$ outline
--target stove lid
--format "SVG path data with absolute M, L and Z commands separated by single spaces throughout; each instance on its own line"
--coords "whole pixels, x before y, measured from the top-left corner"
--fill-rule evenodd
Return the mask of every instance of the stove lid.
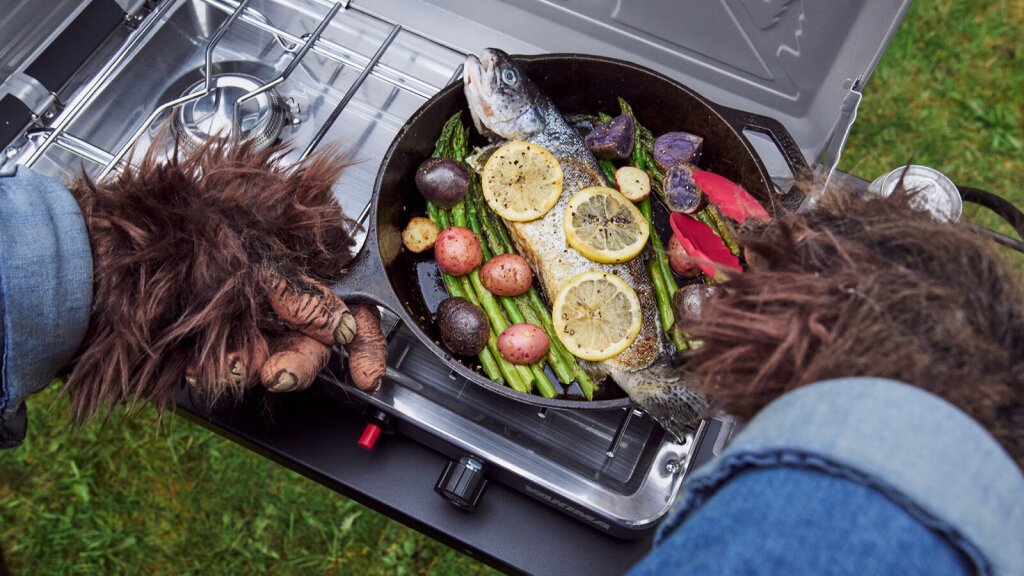
M 376 0 L 359 6 L 413 26 L 430 36 L 469 52 L 493 45 L 512 53 L 559 52 L 593 53 L 632 61 L 665 73 L 717 103 L 775 118 L 785 125 L 811 163 L 824 152 L 834 132 L 844 139 L 859 99 L 859 91 L 873 71 L 910 4 L 910 0 L 714 0 L 479 0 L 471 3 L 460 0 Z M 774 170 L 771 154 L 761 153 L 770 170 Z M 750 138 L 760 153 L 762 148 L 756 136 Z
M 127 15 L 150 0 L 51 0 L 42 11 L 39 3 L 14 0 L 0 0 L 0 82 L 0 146 L 6 145 L 27 121 L 46 123 L 54 117 L 61 105 L 58 93 L 64 84 L 93 53 L 102 40 L 127 21 Z
M 0 10 L 5 16 L 0 21 L 0 38 L 4 39 L 0 45 L 0 100 L 9 95 L 34 103 L 48 96 L 48 91 L 30 76 L 26 75 L 25 70 L 68 26 L 90 3 L 86 0 L 54 0 L 46 10 L 40 10 L 38 4 L 13 0 L 0 0 Z

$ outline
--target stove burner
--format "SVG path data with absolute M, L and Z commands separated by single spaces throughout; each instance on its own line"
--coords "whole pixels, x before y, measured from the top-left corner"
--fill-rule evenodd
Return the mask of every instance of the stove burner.
M 181 105 L 173 115 L 172 125 L 180 146 L 186 154 L 190 153 L 210 138 L 223 138 L 231 134 L 235 100 L 265 84 L 255 76 L 237 73 L 214 74 L 211 93 Z M 271 88 L 243 103 L 239 110 L 240 142 L 251 142 L 256 150 L 264 149 L 276 141 L 284 124 L 285 112 L 278 93 Z M 188 88 L 182 95 L 194 94 L 203 91 L 205 82 L 201 80 Z

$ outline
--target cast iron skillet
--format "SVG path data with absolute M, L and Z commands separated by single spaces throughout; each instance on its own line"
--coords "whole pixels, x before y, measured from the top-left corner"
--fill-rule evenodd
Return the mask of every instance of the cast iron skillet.
M 402 248 L 401 232 L 412 216 L 425 215 L 425 205 L 414 184 L 414 171 L 431 153 L 444 122 L 456 111 L 462 111 L 465 124 L 472 124 L 460 80 L 440 91 L 417 111 L 400 130 L 384 158 L 376 180 L 366 242 L 341 283 L 333 288 L 344 300 L 368 300 L 394 311 L 417 338 L 458 374 L 498 394 L 548 408 L 605 409 L 631 405 L 627 395 L 607 380 L 594 401 L 526 395 L 492 381 L 476 368 L 476 358 L 455 357 L 442 345 L 431 315 L 440 299 L 446 297 L 430 252 L 418 256 Z M 571 54 L 551 54 L 517 57 L 525 73 L 550 97 L 563 114 L 604 111 L 614 114 L 618 110 L 617 95 L 631 103 L 637 116 L 655 134 L 681 129 L 705 137 L 701 167 L 716 172 L 742 185 L 773 213 L 797 207 L 802 199 L 796 191 L 781 195 L 774 192 L 767 171 L 742 133 L 743 129 L 765 133 L 776 143 L 796 175 L 807 170 L 806 163 L 788 132 L 775 120 L 715 105 L 686 87 L 658 73 L 631 63 L 603 57 Z

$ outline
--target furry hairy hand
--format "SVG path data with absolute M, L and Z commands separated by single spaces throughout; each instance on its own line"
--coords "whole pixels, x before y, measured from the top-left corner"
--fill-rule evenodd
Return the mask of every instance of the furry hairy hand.
M 874 376 L 906 382 L 942 397 L 984 425 L 1024 467 L 1024 298 L 1017 274 L 990 241 L 964 225 L 937 221 L 927 213 L 913 209 L 906 192 L 900 191 L 885 199 L 864 200 L 852 194 L 833 194 L 811 211 L 782 216 L 769 223 L 750 223 L 737 238 L 744 247 L 749 270 L 721 284 L 721 294 L 705 303 L 701 317 L 686 324 L 687 333 L 703 343 L 686 357 L 686 369 L 717 408 L 747 419 L 787 391 L 828 379 L 852 376 Z
M 331 190 L 347 161 L 333 152 L 318 154 L 295 166 L 280 161 L 285 151 L 278 147 L 260 151 L 247 146 L 226 146 L 215 141 L 186 156 L 162 160 L 159 147 L 154 147 L 139 164 L 128 168 L 119 176 L 97 183 L 83 176 L 69 186 L 82 210 L 90 236 L 94 263 L 94 298 L 87 337 L 70 365 L 65 385 L 73 400 L 73 418 L 77 421 L 121 403 L 148 400 L 160 408 L 168 406 L 184 380 L 191 384 L 195 398 L 209 403 L 226 394 L 237 395 L 260 380 L 271 392 L 305 389 L 328 360 L 332 344 L 346 345 L 355 335 L 355 321 L 345 304 L 326 287 L 337 281 L 351 256 L 357 224 L 344 215 Z

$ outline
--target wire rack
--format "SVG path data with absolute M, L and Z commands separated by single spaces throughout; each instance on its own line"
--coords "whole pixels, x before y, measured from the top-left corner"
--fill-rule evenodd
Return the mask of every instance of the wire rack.
M 233 104 L 234 115 L 232 134 L 237 136 L 240 132 L 238 122 L 240 108 L 246 102 L 284 82 L 309 53 L 314 53 L 359 72 L 358 76 L 320 126 L 299 157 L 303 159 L 312 153 L 331 129 L 337 119 L 368 78 L 372 77 L 424 99 L 430 98 L 440 88 L 385 63 L 381 59 L 397 36 L 403 31 L 463 55 L 463 50 L 446 42 L 420 33 L 362 7 L 351 1 L 310 0 L 326 10 L 313 32 L 299 35 L 277 27 L 258 11 L 250 7 L 251 0 L 201 0 L 206 4 L 229 14 L 206 43 L 203 71 L 204 84 L 201 90 L 160 103 L 132 132 L 130 137 L 115 150 L 109 150 L 70 133 L 68 129 L 111 78 L 147 38 L 154 27 L 159 26 L 163 17 L 176 3 L 172 1 L 162 2 L 65 109 L 50 127 L 34 129 L 28 133 L 38 144 L 23 163 L 31 167 L 53 147 L 60 148 L 90 162 L 103 166 L 100 178 L 124 169 L 129 154 L 141 138 L 162 115 L 173 108 L 207 96 L 214 89 L 212 72 L 216 48 L 232 26 L 244 24 L 270 34 L 292 55 L 289 63 L 277 76 L 237 98 Z M 346 12 L 356 12 L 385 24 L 389 28 L 386 37 L 370 57 L 321 36 L 330 24 Z M 357 220 L 364 221 L 369 211 L 365 208 Z M 449 80 L 453 80 L 461 75 L 460 67 Z

